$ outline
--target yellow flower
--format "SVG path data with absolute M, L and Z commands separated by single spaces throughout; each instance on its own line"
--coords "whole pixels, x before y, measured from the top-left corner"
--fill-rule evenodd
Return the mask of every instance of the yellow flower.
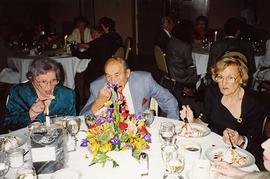
M 141 138 L 137 138 L 136 140 L 135 138 L 132 144 L 135 149 L 140 150 L 144 149 L 146 144 L 145 140 Z
M 104 153 L 105 153 L 109 151 L 111 151 L 112 147 L 112 146 L 109 142 L 105 141 L 101 143 L 100 151 Z
M 141 126 L 145 126 L 145 121 L 144 120 L 140 120 L 138 123 L 138 128 L 143 127 Z
M 100 145 L 96 139 L 92 138 L 90 138 L 89 141 L 89 145 L 88 145 L 92 152 L 94 158 L 96 156 L 99 150 L 100 146 Z
M 103 106 L 108 107 L 112 105 L 112 101 L 108 101 L 103 104 L 105 105 Z

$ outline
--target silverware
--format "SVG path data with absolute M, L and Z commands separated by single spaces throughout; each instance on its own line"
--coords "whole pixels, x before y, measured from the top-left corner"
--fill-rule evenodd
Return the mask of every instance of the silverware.
M 233 144 L 231 139 L 231 135 L 230 137 L 229 132 L 228 134 L 227 132 L 229 139 L 232 149 L 236 149 L 236 148 Z

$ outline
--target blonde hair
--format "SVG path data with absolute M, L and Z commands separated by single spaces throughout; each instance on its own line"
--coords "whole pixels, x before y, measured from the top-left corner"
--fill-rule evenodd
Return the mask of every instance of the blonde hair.
M 221 72 L 227 68 L 229 66 L 237 66 L 240 74 L 240 76 L 242 80 L 241 86 L 244 87 L 247 85 L 248 79 L 249 78 L 248 73 L 248 69 L 245 63 L 244 64 L 244 60 L 237 56 L 228 56 L 226 55 L 220 58 L 216 64 L 212 67 L 211 71 L 212 73 L 212 77 L 213 81 L 217 82 L 216 79 L 216 78 L 219 74 Z

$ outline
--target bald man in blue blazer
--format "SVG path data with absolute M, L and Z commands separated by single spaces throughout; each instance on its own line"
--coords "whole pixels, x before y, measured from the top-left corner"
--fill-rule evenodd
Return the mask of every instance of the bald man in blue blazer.
M 103 107 L 104 103 L 110 99 L 111 95 L 111 91 L 107 88 L 106 83 L 109 82 L 118 85 L 118 91 L 121 91 L 125 97 L 129 111 L 136 114 L 141 113 L 147 109 L 149 109 L 150 103 L 150 99 L 152 98 L 156 99 L 162 111 L 166 113 L 168 118 L 179 119 L 179 112 L 178 103 L 175 97 L 166 89 L 162 87 L 155 81 L 150 73 L 141 71 L 137 71 L 131 72 L 126 63 L 122 58 L 117 57 L 113 57 L 108 59 L 104 67 L 105 75 L 99 78 L 90 84 L 90 97 L 87 102 L 83 109 L 81 110 L 80 115 L 84 115 L 95 114 Z

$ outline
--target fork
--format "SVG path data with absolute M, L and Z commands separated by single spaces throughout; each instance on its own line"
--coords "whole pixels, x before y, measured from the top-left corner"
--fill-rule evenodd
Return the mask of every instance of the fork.
M 229 133 L 227 133 L 229 138 L 230 143 L 233 150 L 237 148 L 233 145 L 231 138 L 231 135 L 230 137 Z

